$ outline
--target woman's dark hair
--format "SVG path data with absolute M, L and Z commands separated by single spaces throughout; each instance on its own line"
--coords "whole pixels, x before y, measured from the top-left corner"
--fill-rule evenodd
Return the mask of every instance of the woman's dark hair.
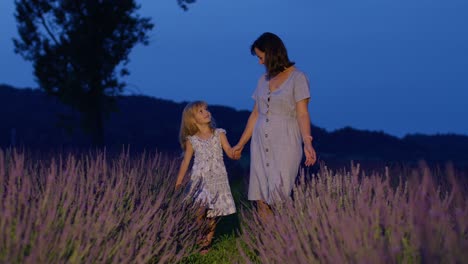
M 289 67 L 294 65 L 295 63 L 289 60 L 286 48 L 282 40 L 278 36 L 274 34 L 269 32 L 265 32 L 259 37 L 254 41 L 250 48 L 252 55 L 256 55 L 255 48 L 265 53 L 264 64 L 266 68 L 267 74 L 267 78 L 272 78 Z

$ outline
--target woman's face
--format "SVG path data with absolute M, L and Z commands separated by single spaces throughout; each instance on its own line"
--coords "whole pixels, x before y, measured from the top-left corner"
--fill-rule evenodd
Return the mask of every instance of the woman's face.
M 261 51 L 257 48 L 254 48 L 255 53 L 259 60 L 259 64 L 264 65 L 265 61 L 265 53 Z

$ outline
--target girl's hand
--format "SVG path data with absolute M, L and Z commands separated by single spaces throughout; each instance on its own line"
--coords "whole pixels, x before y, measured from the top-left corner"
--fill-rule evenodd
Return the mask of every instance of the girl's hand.
M 240 159 L 241 155 L 241 153 L 243 149 L 243 147 L 245 146 L 237 144 L 239 145 L 234 146 L 232 149 L 232 155 L 234 158 L 235 159 Z
M 315 164 L 317 158 L 316 157 L 316 153 L 313 147 L 312 146 L 311 142 L 307 142 L 305 143 L 304 144 L 304 151 L 306 158 L 305 164 L 306 166 L 310 166 L 314 164 Z

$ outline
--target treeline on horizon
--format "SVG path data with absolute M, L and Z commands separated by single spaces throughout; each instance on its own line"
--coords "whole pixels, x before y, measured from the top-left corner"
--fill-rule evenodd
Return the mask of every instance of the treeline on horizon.
M 350 160 L 358 162 L 381 164 L 392 162 L 417 162 L 422 160 L 443 165 L 450 162 L 461 168 L 468 168 L 468 136 L 452 134 L 430 135 L 415 134 L 406 136 L 401 139 L 382 132 L 358 130 L 348 126 L 331 132 L 313 125 L 314 145 L 319 155 L 319 159 L 329 163 L 348 164 Z M 92 147 L 90 137 L 81 130 L 77 113 L 61 103 L 55 98 L 49 97 L 39 89 L 18 89 L 8 85 L 0 85 L 0 111 L 2 118 L 0 125 L 0 147 L 5 148 L 12 146 L 38 150 L 65 149 L 84 149 Z M 159 151 L 180 155 L 178 140 L 181 113 L 186 102 L 179 103 L 142 95 L 118 96 L 116 112 L 111 113 L 105 124 L 104 136 L 106 149 L 119 151 L 124 147 L 129 147 L 133 151 Z M 239 139 L 249 115 L 249 111 L 239 111 L 226 106 L 214 105 L 209 107 L 216 121 L 217 126 L 226 129 L 229 141 L 233 144 Z M 244 155 L 249 155 L 247 147 Z

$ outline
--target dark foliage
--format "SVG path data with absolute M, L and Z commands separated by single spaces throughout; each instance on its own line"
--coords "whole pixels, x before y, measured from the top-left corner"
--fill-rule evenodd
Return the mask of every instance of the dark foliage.
M 431 164 L 445 165 L 449 160 L 459 167 L 468 168 L 468 136 L 458 135 L 409 135 L 401 139 L 381 132 L 357 130 L 349 127 L 330 132 L 318 127 L 312 127 L 314 141 L 320 160 L 327 162 L 328 166 L 337 167 L 348 166 L 350 159 L 359 162 L 366 168 L 371 166 L 377 168 L 382 166 L 412 163 L 416 165 L 422 158 Z M 13 143 L 19 147 L 24 146 L 37 149 L 72 149 L 89 147 L 86 137 L 81 131 L 70 131 L 59 125 L 55 116 L 63 112 L 73 115 L 73 111 L 55 99 L 47 97 L 42 91 L 31 89 L 17 89 L 4 85 L 0 89 L 0 111 L 2 118 L 0 125 L 0 146 L 7 147 Z M 155 149 L 177 155 L 182 154 L 177 139 L 181 113 L 186 102 L 179 103 L 145 96 L 119 96 L 117 100 L 118 111 L 110 115 L 104 134 L 106 139 L 104 143 L 109 150 L 113 149 L 120 151 L 123 146 L 131 145 L 131 151 L 151 150 Z M 238 111 L 230 107 L 211 105 L 210 108 L 218 126 L 227 130 L 227 136 L 231 144 L 235 144 L 241 135 L 249 115 L 249 111 Z M 228 166 L 240 166 L 239 170 L 248 170 L 248 145 L 240 162 L 226 161 Z M 71 122 L 68 125 L 75 126 L 80 124 Z
M 179 6 L 185 11 L 189 10 L 188 9 L 188 5 L 191 4 L 195 3 L 197 1 L 193 0 L 177 0 Z
M 136 12 L 140 8 L 134 0 L 114 1 L 97 1 L 17 0 L 15 16 L 17 23 L 19 39 L 14 39 L 15 51 L 27 60 L 33 62 L 34 74 L 41 89 L 79 112 L 81 125 L 86 131 L 91 133 L 94 145 L 103 145 L 104 120 L 111 111 L 115 109 L 115 104 L 114 96 L 120 94 L 126 85 L 117 78 L 130 74 L 126 66 L 129 61 L 129 53 L 136 44 L 148 44 L 147 32 L 154 28 L 149 18 L 140 17 Z M 62 121 L 67 122 L 75 116 L 62 115 Z

